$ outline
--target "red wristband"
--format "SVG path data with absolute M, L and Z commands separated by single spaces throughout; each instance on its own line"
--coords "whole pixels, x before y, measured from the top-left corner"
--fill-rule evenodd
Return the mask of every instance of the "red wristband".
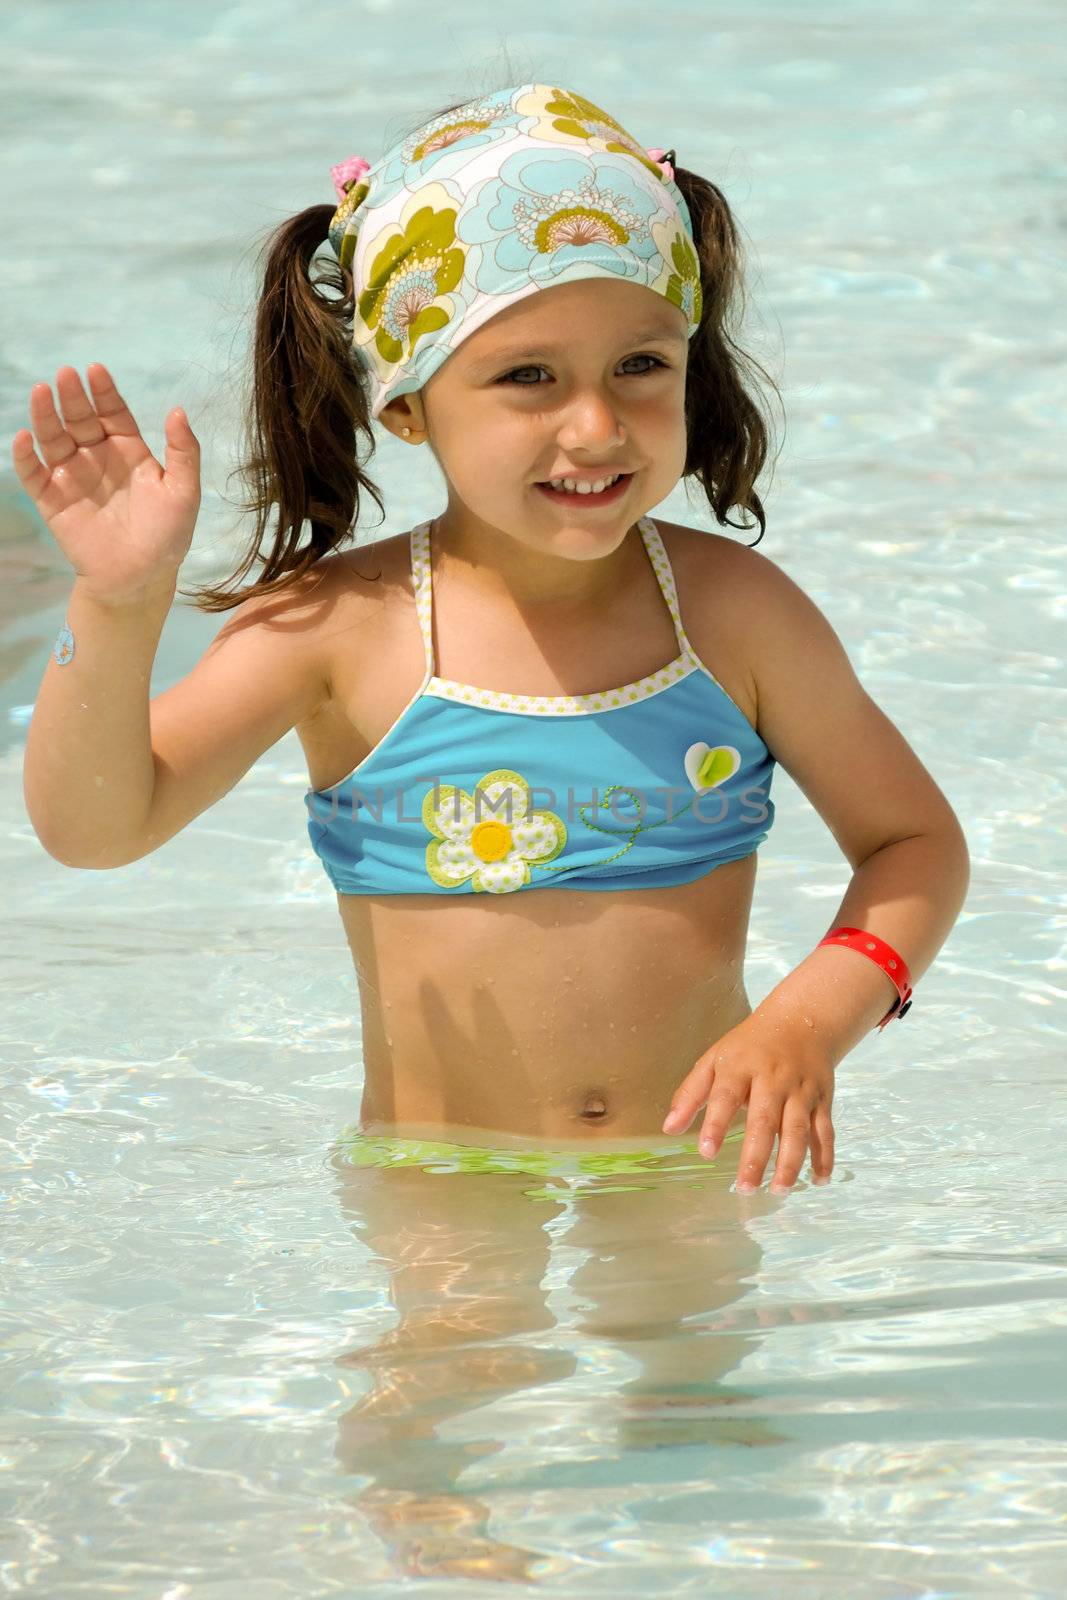
M 857 950 L 871 959 L 882 968 L 898 989 L 897 998 L 877 1026 L 879 1032 L 895 1016 L 902 1017 L 910 1007 L 912 991 L 909 969 L 903 959 L 893 947 L 872 932 L 843 926 L 834 929 L 821 939 L 818 947 L 828 944 L 838 945 Z

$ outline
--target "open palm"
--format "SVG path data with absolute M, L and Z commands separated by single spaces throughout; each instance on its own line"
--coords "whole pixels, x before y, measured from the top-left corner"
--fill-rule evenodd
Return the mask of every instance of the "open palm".
M 166 468 L 162 467 L 147 446 L 137 424 L 104 365 L 93 362 L 86 369 L 93 398 L 88 397 L 76 369 L 67 365 L 57 372 L 56 387 L 63 413 L 60 418 L 47 383 L 34 384 L 29 394 L 32 429 L 20 429 L 12 441 L 12 457 L 17 475 L 74 571 L 99 598 L 112 602 L 133 599 L 174 578 L 190 546 L 200 503 L 200 448 L 182 409 L 173 407 L 166 419 Z

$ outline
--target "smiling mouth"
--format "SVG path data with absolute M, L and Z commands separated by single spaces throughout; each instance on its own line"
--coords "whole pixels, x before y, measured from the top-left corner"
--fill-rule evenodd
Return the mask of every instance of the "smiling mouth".
M 624 473 L 619 475 L 613 483 L 603 490 L 597 493 L 579 490 L 556 489 L 548 482 L 539 482 L 536 486 L 548 495 L 558 500 L 570 503 L 587 503 L 591 505 L 606 503 L 613 499 L 621 497 L 632 478 L 633 473 Z

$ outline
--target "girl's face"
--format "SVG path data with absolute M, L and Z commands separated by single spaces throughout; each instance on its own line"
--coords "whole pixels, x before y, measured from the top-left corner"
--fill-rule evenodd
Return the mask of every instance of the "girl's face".
M 605 553 L 616 548 L 639 517 L 667 496 L 682 475 L 686 454 L 684 405 L 689 326 L 682 310 L 646 286 L 594 278 L 551 287 L 498 314 L 464 342 L 417 394 L 400 397 L 386 408 L 394 432 L 413 421 L 426 435 L 450 487 L 445 521 L 459 534 L 503 532 L 534 549 L 559 555 Z M 623 492 L 611 504 L 586 508 L 551 498 L 536 485 L 568 474 L 598 478 L 619 472 L 632 474 Z

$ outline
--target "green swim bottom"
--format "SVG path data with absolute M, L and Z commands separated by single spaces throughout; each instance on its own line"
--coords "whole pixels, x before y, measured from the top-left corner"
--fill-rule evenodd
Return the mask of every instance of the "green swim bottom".
M 558 1198 L 562 1188 L 578 1188 L 585 1192 L 631 1192 L 657 1186 L 664 1181 L 704 1182 L 716 1177 L 721 1181 L 730 1157 L 723 1157 L 726 1145 L 745 1131 L 743 1127 L 729 1131 L 717 1157 L 712 1161 L 699 1154 L 697 1137 L 688 1135 L 650 1150 L 606 1151 L 496 1149 L 477 1145 L 368 1134 L 354 1124 L 343 1129 L 338 1146 L 346 1162 L 352 1166 L 421 1167 L 425 1172 L 458 1174 L 519 1173 L 555 1181 L 541 1190 L 524 1190 L 532 1198 Z M 623 1183 L 610 1180 L 643 1176 L 647 1181 Z

